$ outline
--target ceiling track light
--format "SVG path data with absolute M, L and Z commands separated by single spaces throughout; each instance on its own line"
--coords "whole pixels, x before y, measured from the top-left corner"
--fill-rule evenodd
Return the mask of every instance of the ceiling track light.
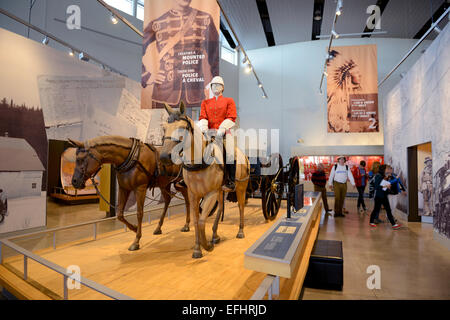
M 339 34 L 334 31 L 336 30 L 332 30 L 332 34 L 335 38 L 336 39 L 337 39 L 341 36 Z
M 252 70 L 252 66 L 249 64 L 248 64 L 245 69 L 246 74 L 247 73 L 250 73 Z
M 258 83 L 258 87 L 261 88 L 263 87 L 262 83 Z
M 338 0 L 337 4 L 336 15 L 339 16 L 342 14 L 343 5 L 343 1 L 342 0 Z
M 328 74 L 325 70 L 323 73 L 325 76 L 326 77 L 328 77 Z
M 86 61 L 89 61 L 89 58 L 85 53 L 81 52 L 78 57 L 79 57 L 80 60 L 88 62 Z
M 42 44 L 47 45 L 49 42 L 49 40 L 47 36 L 46 35 L 42 41 Z
M 112 24 L 117 24 L 118 22 L 118 20 L 114 14 L 111 14 L 110 21 L 111 19 Z
M 442 30 L 437 26 L 434 26 L 436 27 L 432 30 L 434 31 L 438 34 L 440 34 Z
M 71 50 L 69 53 L 70 56 L 74 56 L 74 50 Z
M 316 21 L 318 21 L 322 20 L 321 12 L 320 10 L 316 10 L 314 14 L 314 18 L 312 18 Z

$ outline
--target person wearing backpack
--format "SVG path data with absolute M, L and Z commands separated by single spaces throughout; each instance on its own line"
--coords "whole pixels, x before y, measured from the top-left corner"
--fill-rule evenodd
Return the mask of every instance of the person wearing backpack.
M 366 206 L 364 202 L 364 193 L 367 183 L 368 179 L 368 175 L 365 168 L 366 164 L 366 163 L 363 159 L 360 163 L 359 167 L 354 166 L 352 169 L 352 173 L 355 179 L 356 189 L 357 187 L 358 193 L 358 197 L 357 208 L 359 213 L 364 213 L 367 211 Z
M 406 189 L 399 178 L 393 173 L 393 169 L 391 166 L 387 166 L 386 171 L 386 175 L 388 176 L 388 180 L 391 185 L 391 187 L 388 191 L 388 198 L 391 209 L 394 213 L 397 206 L 398 198 L 398 194 L 403 193 L 401 194 L 406 194 Z
M 375 188 L 374 181 L 375 181 L 374 179 L 378 171 L 381 164 L 379 163 L 381 162 L 375 161 L 372 166 L 372 170 L 368 172 L 369 186 L 369 198 L 373 199 L 374 197 Z
M 347 191 L 347 180 L 349 180 L 354 187 L 355 185 L 354 177 L 346 164 L 346 158 L 343 156 L 338 156 L 338 162 L 332 168 L 329 178 L 328 183 L 330 188 L 335 194 L 335 199 L 334 210 L 335 212 L 334 217 L 344 217 L 343 211 L 343 207 L 345 198 Z
M 386 165 L 381 165 L 377 174 L 375 177 L 375 193 L 374 197 L 375 203 L 374 208 L 371 214 L 370 219 L 369 225 L 376 228 L 375 219 L 379 214 L 382 204 L 386 211 L 388 219 L 391 224 L 393 229 L 396 230 L 402 226 L 396 222 L 392 214 L 387 195 L 389 190 L 392 186 L 388 181 L 388 177 L 386 174 Z

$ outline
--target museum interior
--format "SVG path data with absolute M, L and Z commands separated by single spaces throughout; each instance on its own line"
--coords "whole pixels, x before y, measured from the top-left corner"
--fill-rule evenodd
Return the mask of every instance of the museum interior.
M 0 300 L 353 300 L 450 300 L 450 0 L 0 0 Z

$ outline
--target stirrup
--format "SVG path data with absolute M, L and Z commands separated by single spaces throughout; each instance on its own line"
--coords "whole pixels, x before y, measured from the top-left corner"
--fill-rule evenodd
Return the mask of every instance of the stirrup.
M 235 183 L 231 181 L 222 186 L 222 190 L 226 192 L 234 192 L 236 187 Z

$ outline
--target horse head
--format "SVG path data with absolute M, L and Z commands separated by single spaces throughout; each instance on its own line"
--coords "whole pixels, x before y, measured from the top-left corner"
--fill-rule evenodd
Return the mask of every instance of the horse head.
M 68 141 L 72 147 L 76 148 L 76 164 L 74 173 L 72 179 L 72 185 L 77 189 L 81 189 L 85 188 L 85 184 L 87 180 L 93 177 L 97 174 L 101 167 L 102 163 L 100 159 L 100 154 L 92 148 L 86 147 L 84 143 L 79 141 L 68 139 Z
M 165 104 L 165 109 L 169 115 L 168 122 L 163 124 L 164 134 L 163 145 L 160 151 L 160 159 L 162 163 L 168 165 L 173 163 L 171 154 L 176 148 L 180 154 L 182 150 L 182 143 L 186 138 L 186 133 L 193 129 L 190 120 L 185 113 L 185 106 L 183 101 L 181 101 L 179 110 L 175 110 L 169 106 L 170 105 Z

